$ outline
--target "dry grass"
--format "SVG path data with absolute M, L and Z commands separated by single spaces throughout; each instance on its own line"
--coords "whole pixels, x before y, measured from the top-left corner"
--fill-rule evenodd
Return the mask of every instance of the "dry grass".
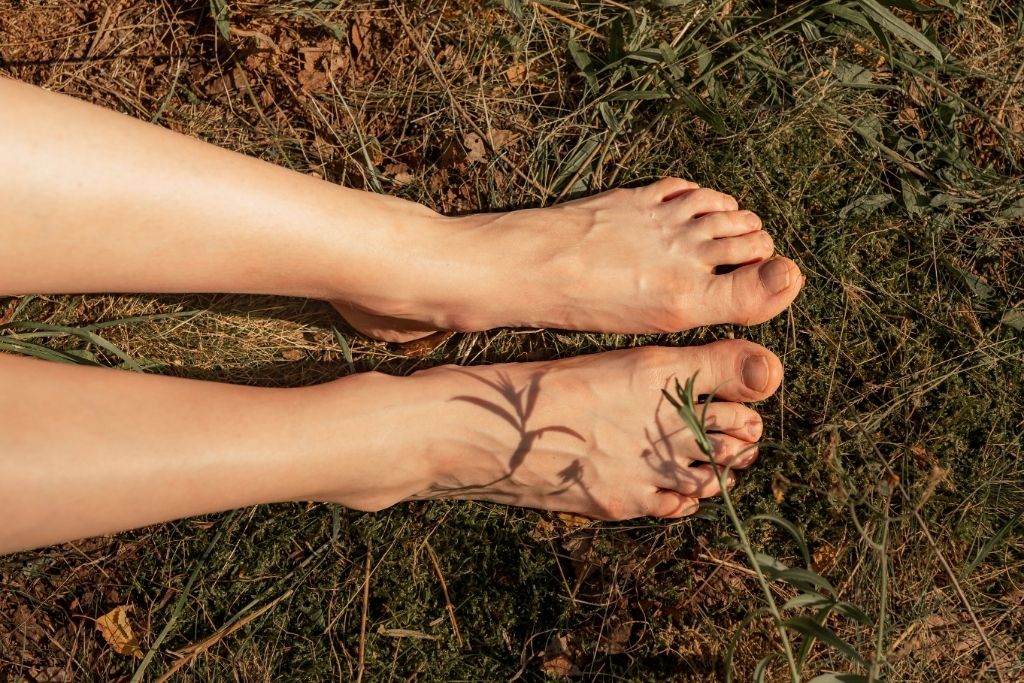
M 1024 347 L 1020 333 L 1024 294 L 1024 197 L 1019 164 L 1024 108 L 1020 9 L 1006 2 L 934 3 L 899 15 L 949 49 L 944 65 L 936 65 L 923 50 L 834 19 L 790 22 L 811 6 L 737 2 L 641 3 L 631 15 L 617 2 L 229 2 L 226 24 L 213 19 L 218 2 L 0 2 L 0 73 L 80 97 L 238 151 L 343 184 L 397 194 L 448 212 L 547 204 L 572 195 L 675 173 L 730 192 L 763 215 L 781 251 L 798 260 L 810 281 L 791 311 L 750 331 L 724 328 L 648 338 L 508 330 L 457 336 L 422 358 L 357 337 L 321 302 L 238 296 L 88 296 L 0 300 L 0 318 L 71 326 L 173 313 L 105 328 L 102 334 L 151 372 L 286 387 L 322 381 L 351 371 L 333 331 L 339 328 L 352 348 L 355 369 L 403 373 L 442 362 L 474 363 L 548 358 L 649 343 L 691 344 L 733 334 L 765 343 L 785 359 L 788 380 L 781 395 L 761 406 L 770 437 L 781 444 L 736 489 L 742 512 L 782 514 L 806 530 L 817 570 L 876 621 L 870 628 L 831 618 L 829 625 L 869 657 L 881 628 L 884 678 L 895 681 L 998 680 L 971 613 L 988 637 L 1006 681 L 1020 676 L 1024 625 L 1024 551 L 1017 514 L 1024 508 Z M 590 680 L 708 681 L 724 678 L 726 649 L 744 617 L 763 606 L 749 568 L 729 544 L 730 526 L 710 509 L 698 520 L 591 526 L 491 505 L 435 503 L 364 515 L 321 505 L 275 505 L 0 558 L 0 679 L 17 681 L 128 680 L 141 664 L 108 650 L 91 620 L 126 602 L 146 652 L 145 678 L 167 671 L 190 646 L 215 636 L 172 680 L 384 680 L 537 680 L 563 670 Z M 736 680 L 749 680 L 757 660 L 778 647 L 770 622 L 755 616 L 738 640 Z M 791 562 L 796 550 L 778 530 L 756 524 L 750 534 L 759 547 Z M 118 360 L 68 335 L 39 341 L 114 365 Z M 806 674 L 848 668 L 834 648 L 812 649 Z M 967 603 L 958 595 L 922 527 L 960 579 Z M 863 541 L 889 528 L 883 555 Z M 462 639 L 455 638 L 439 574 L 443 577 Z M 672 45 L 672 57 L 652 66 L 649 51 Z M 681 85 L 713 110 L 688 107 Z M 785 680 L 777 661 L 766 680 Z M 778 599 L 795 593 L 777 583 Z

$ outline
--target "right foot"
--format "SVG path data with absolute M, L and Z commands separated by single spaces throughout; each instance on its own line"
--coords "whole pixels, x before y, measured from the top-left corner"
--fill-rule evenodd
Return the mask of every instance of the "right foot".
M 576 513 L 596 518 L 618 520 L 643 516 L 678 517 L 695 512 L 699 499 L 720 494 L 718 477 L 689 430 L 661 393 L 696 374 L 695 390 L 699 395 L 714 394 L 706 424 L 718 464 L 741 469 L 755 461 L 763 423 L 755 411 L 738 402 L 762 400 L 776 391 L 782 379 L 782 363 L 766 349 L 749 341 L 730 340 L 689 348 L 648 347 L 545 362 L 466 367 L 445 366 L 422 371 L 408 378 L 379 377 L 375 396 L 390 396 L 391 413 L 401 413 L 401 428 L 379 434 L 382 455 L 373 465 L 372 481 L 355 481 L 351 472 L 342 477 L 346 490 L 327 495 L 328 499 L 357 509 L 378 510 L 403 500 L 445 498 L 481 499 L 513 505 Z
M 419 286 L 409 294 L 424 301 L 390 302 L 375 309 L 335 304 L 351 325 L 374 338 L 404 343 L 439 330 L 478 331 L 502 326 L 551 328 L 616 333 L 662 333 L 721 323 L 749 325 L 764 322 L 784 310 L 797 295 L 804 281 L 794 261 L 774 255 L 774 244 L 754 212 L 740 211 L 734 198 L 677 178 L 666 178 L 645 187 L 615 190 L 548 208 L 435 219 L 442 229 L 435 239 L 439 253 L 409 265 L 411 271 L 419 270 Z

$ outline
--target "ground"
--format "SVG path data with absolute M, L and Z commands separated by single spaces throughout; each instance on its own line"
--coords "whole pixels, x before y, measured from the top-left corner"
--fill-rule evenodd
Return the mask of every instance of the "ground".
M 399 348 L 361 338 L 322 302 L 239 296 L 51 296 L 0 298 L 0 349 L 117 367 L 133 361 L 142 371 L 260 385 L 304 385 L 371 368 L 399 374 L 438 364 L 553 358 L 651 343 L 684 345 L 733 335 L 762 342 L 784 358 L 787 377 L 781 394 L 760 406 L 774 448 L 738 483 L 733 502 L 760 565 L 752 565 L 726 509 L 712 505 L 691 520 L 608 524 L 473 503 L 412 503 L 371 515 L 320 504 L 288 504 L 236 511 L 0 558 L 0 679 L 7 681 L 239 680 L 479 681 L 556 678 L 644 681 L 791 680 L 754 566 L 804 565 L 799 547 L 778 523 L 748 519 L 759 512 L 789 519 L 808 539 L 809 573 L 770 582 L 770 594 L 781 603 L 823 578 L 867 619 L 820 615 L 836 642 L 821 635 L 804 654 L 802 677 L 843 670 L 890 681 L 1021 680 L 1024 633 L 1024 459 L 1024 190 L 1022 171 L 1024 11 L 1006 0 L 851 0 L 829 4 L 675 0 L 656 2 L 355 2 L 0 1 L 0 72 L 331 181 L 404 196 L 448 213 L 548 204 L 615 186 L 676 174 L 731 193 L 762 216 L 780 251 L 797 260 L 809 280 L 791 310 L 765 325 L 642 337 L 506 329 Z M 121 606 L 140 646 L 118 652 L 101 635 L 95 620 Z M 873 672 L 844 654 L 843 643 L 875 666 Z

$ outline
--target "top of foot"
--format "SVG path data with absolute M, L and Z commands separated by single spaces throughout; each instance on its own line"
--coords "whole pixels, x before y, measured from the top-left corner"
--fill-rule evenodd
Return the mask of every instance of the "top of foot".
M 444 272 L 424 270 L 421 288 L 407 295 L 420 301 L 375 302 L 373 306 L 350 305 L 338 308 L 353 326 L 376 339 L 401 342 L 418 338 L 438 329 L 475 331 L 504 326 L 530 326 L 613 333 L 662 333 L 721 323 L 748 325 L 764 322 L 787 308 L 805 281 L 794 261 L 774 254 L 774 242 L 755 213 L 740 210 L 734 197 L 676 178 L 666 178 L 644 187 L 613 190 L 553 207 L 435 219 L 444 250 Z

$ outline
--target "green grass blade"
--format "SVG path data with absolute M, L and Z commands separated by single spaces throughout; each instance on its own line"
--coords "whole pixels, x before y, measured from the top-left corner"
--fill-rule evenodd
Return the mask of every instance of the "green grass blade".
M 968 577 L 981 563 L 1005 538 L 1024 514 L 1024 510 L 1021 510 L 994 535 L 987 541 L 968 565 L 964 569 L 961 574 L 962 579 Z
M 785 529 L 796 542 L 801 552 L 805 562 L 805 566 L 810 568 L 812 564 L 808 547 L 803 534 L 797 526 L 791 522 L 776 515 L 764 513 L 751 516 L 748 520 L 766 520 L 774 523 Z
M 800 633 L 805 636 L 819 641 L 837 650 L 852 662 L 867 668 L 868 662 L 857 650 L 834 634 L 831 630 L 819 624 L 811 618 L 803 616 L 795 616 L 783 621 L 785 626 Z
M 880 25 L 895 36 L 904 40 L 926 51 L 938 62 L 943 62 L 943 56 L 941 51 L 933 42 L 894 14 L 875 0 L 858 0 L 859 4 L 863 6 L 864 10 Z

